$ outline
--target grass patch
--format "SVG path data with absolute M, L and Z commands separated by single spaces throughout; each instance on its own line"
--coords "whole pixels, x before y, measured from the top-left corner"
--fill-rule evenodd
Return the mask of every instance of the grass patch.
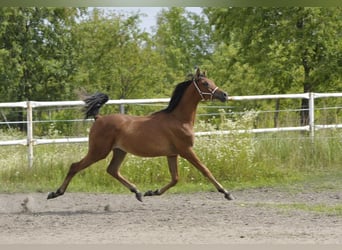
M 271 140 L 252 136 L 245 143 L 237 144 L 241 148 L 230 147 L 227 141 L 233 142 L 234 137 L 214 137 L 198 138 L 195 149 L 198 155 L 222 184 L 228 189 L 240 189 L 262 187 L 281 187 L 291 192 L 299 192 L 308 188 L 317 190 L 342 189 L 342 183 L 336 179 L 342 180 L 342 170 L 338 162 L 339 152 L 333 152 L 338 160 L 331 161 L 323 167 L 322 159 L 317 159 L 317 164 L 313 164 L 312 161 L 305 162 L 300 158 L 293 155 L 296 149 L 287 144 L 295 145 L 294 143 L 300 139 L 275 138 Z M 35 147 L 35 160 L 33 168 L 27 168 L 26 148 L 21 146 L 9 147 L 0 147 L 2 158 L 0 162 L 0 192 L 45 192 L 54 190 L 62 183 L 71 163 L 80 160 L 87 151 L 87 144 L 70 144 L 68 145 L 43 145 Z M 141 158 L 129 155 L 123 164 L 121 173 L 138 186 L 142 191 L 159 188 L 169 182 L 170 178 L 165 157 L 159 158 Z M 130 192 L 105 172 L 111 158 L 111 154 L 108 158 L 97 163 L 75 176 L 70 185 L 68 191 L 119 193 Z M 201 175 L 199 171 L 183 159 L 179 159 L 180 182 L 171 192 L 215 191 L 214 187 Z M 253 151 L 249 150 L 250 145 L 254 145 Z M 327 147 L 321 150 L 331 150 L 332 148 Z M 287 150 L 288 157 L 284 154 L 283 150 Z M 249 152 L 243 152 L 247 146 Z
M 300 185 L 313 186 L 318 189 L 341 188 L 341 184 L 334 182 L 329 182 L 329 175 L 342 177 L 342 153 L 342 135 L 338 130 L 316 131 L 314 142 L 308 135 L 295 132 L 263 134 L 232 133 L 228 135 L 221 135 L 196 137 L 194 149 L 201 161 L 206 164 L 216 178 L 220 182 L 228 189 L 238 189 L 281 186 L 295 192 L 294 186 L 300 189 Z M 30 170 L 27 166 L 27 148 L 22 146 L 12 146 L 0 147 L 0 192 L 43 192 L 54 191 L 62 182 L 72 162 L 78 161 L 87 153 L 87 143 L 79 144 L 63 144 L 39 145 L 34 147 L 34 164 Z M 129 155 L 125 160 L 121 169 L 121 173 L 142 191 L 160 188 L 170 181 L 166 158 L 142 158 Z M 107 158 L 82 171 L 71 181 L 68 191 L 117 193 L 130 192 L 105 172 L 112 155 L 110 154 Z M 201 175 L 199 171 L 183 159 L 179 159 L 179 167 L 180 183 L 170 192 L 216 191 L 210 182 Z M 246 116 L 229 119 L 223 114 L 220 121 L 198 122 L 196 131 L 205 131 L 218 129 L 235 131 L 239 129 L 247 129 L 251 127 L 254 119 L 253 113 L 246 112 Z M 323 185 L 322 178 L 326 178 Z
M 278 204 L 274 203 L 258 203 L 257 206 L 264 207 L 269 207 L 278 208 L 286 211 L 295 210 L 300 210 L 317 213 L 322 213 L 326 215 L 342 217 L 342 204 L 329 205 L 325 204 L 317 204 L 297 203 Z
M 301 179 L 297 181 L 286 183 L 279 187 L 284 191 L 294 193 L 298 193 L 308 191 L 312 192 L 331 191 L 338 191 L 342 190 L 342 169 L 338 167 L 334 167 L 329 169 L 316 171 L 308 172 L 303 173 Z
M 308 204 L 300 203 L 296 203 L 292 204 L 279 204 L 275 207 L 278 207 L 284 209 L 291 209 L 302 210 L 311 212 L 324 213 L 324 214 L 338 216 L 342 216 L 342 204 L 333 205 L 319 204 L 312 205 Z

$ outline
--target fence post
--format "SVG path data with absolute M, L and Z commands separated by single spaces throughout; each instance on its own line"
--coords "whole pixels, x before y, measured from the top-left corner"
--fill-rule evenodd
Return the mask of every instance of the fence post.
M 125 106 L 122 102 L 119 106 L 120 112 L 121 114 L 125 114 Z M 122 100 L 124 99 L 119 99 Z
M 28 166 L 31 168 L 33 165 L 33 135 L 32 110 L 32 106 L 30 101 L 27 101 L 27 137 L 28 155 Z
M 312 92 L 310 92 L 309 95 L 309 126 L 311 138 L 313 140 L 315 132 L 314 113 L 314 108 L 315 110 L 314 104 L 315 94 Z

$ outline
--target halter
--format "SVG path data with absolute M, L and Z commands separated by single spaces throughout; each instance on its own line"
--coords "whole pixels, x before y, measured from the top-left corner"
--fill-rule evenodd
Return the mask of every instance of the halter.
M 199 87 L 198 86 L 198 85 L 194 79 L 193 81 L 194 85 L 198 92 L 201 97 L 202 102 L 204 100 L 205 100 L 204 96 L 202 95 L 210 95 L 210 100 L 212 100 L 214 94 L 218 88 L 217 86 L 214 90 L 213 90 L 210 92 L 205 92 L 201 91 Z

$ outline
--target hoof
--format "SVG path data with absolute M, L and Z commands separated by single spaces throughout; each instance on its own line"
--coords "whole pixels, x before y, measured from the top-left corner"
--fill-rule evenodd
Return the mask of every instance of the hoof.
M 142 202 L 142 193 L 137 190 L 136 188 L 132 188 L 130 191 L 136 194 L 135 195 L 135 196 L 138 201 Z
M 49 192 L 47 198 L 47 199 L 51 199 L 55 198 L 64 194 L 64 192 L 61 192 L 59 189 L 55 192 Z
M 235 199 L 233 195 L 228 192 L 227 190 L 223 189 L 218 189 L 219 192 L 224 194 L 225 198 L 228 200 L 234 200 Z
M 142 193 L 138 192 L 136 194 L 136 199 L 141 202 L 142 202 Z
M 54 192 L 49 192 L 47 198 L 48 199 L 52 199 L 58 197 L 58 195 Z
M 146 192 L 145 192 L 144 196 L 151 196 L 160 195 L 160 191 L 158 189 L 154 191 L 150 190 Z
M 226 199 L 229 200 L 234 200 L 235 199 L 233 195 L 229 193 L 226 193 L 225 196 Z

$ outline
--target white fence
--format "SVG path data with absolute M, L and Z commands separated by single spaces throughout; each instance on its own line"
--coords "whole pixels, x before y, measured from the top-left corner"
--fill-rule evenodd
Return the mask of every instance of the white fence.
M 0 146 L 17 145 L 23 145 L 28 147 L 28 158 L 29 166 L 31 167 L 33 163 L 33 145 L 59 143 L 71 143 L 88 142 L 88 137 L 76 138 L 68 138 L 44 139 L 34 138 L 33 131 L 33 125 L 32 112 L 34 108 L 45 107 L 50 107 L 81 106 L 85 104 L 81 101 L 70 101 L 48 102 L 27 101 L 27 102 L 4 103 L 0 103 L 0 108 L 22 108 L 27 110 L 27 138 L 20 140 L 14 140 L 0 141 Z M 261 128 L 245 130 L 238 130 L 239 133 L 262 133 L 269 132 L 292 131 L 309 131 L 311 136 L 314 137 L 315 130 L 319 129 L 336 128 L 342 128 L 342 124 L 322 125 L 315 124 L 315 99 L 317 98 L 342 97 L 342 93 L 306 93 L 302 94 L 291 94 L 269 95 L 241 96 L 234 96 L 228 97 L 230 101 L 262 100 L 273 99 L 309 99 L 309 125 L 305 126 L 284 127 L 270 128 Z M 138 99 L 116 100 L 109 100 L 106 104 L 118 105 L 133 104 L 146 104 L 165 103 L 169 102 L 170 98 L 161 98 L 159 99 Z M 233 131 L 212 131 L 208 132 L 204 131 L 205 132 L 196 132 L 196 136 L 199 136 L 215 134 L 228 134 Z

